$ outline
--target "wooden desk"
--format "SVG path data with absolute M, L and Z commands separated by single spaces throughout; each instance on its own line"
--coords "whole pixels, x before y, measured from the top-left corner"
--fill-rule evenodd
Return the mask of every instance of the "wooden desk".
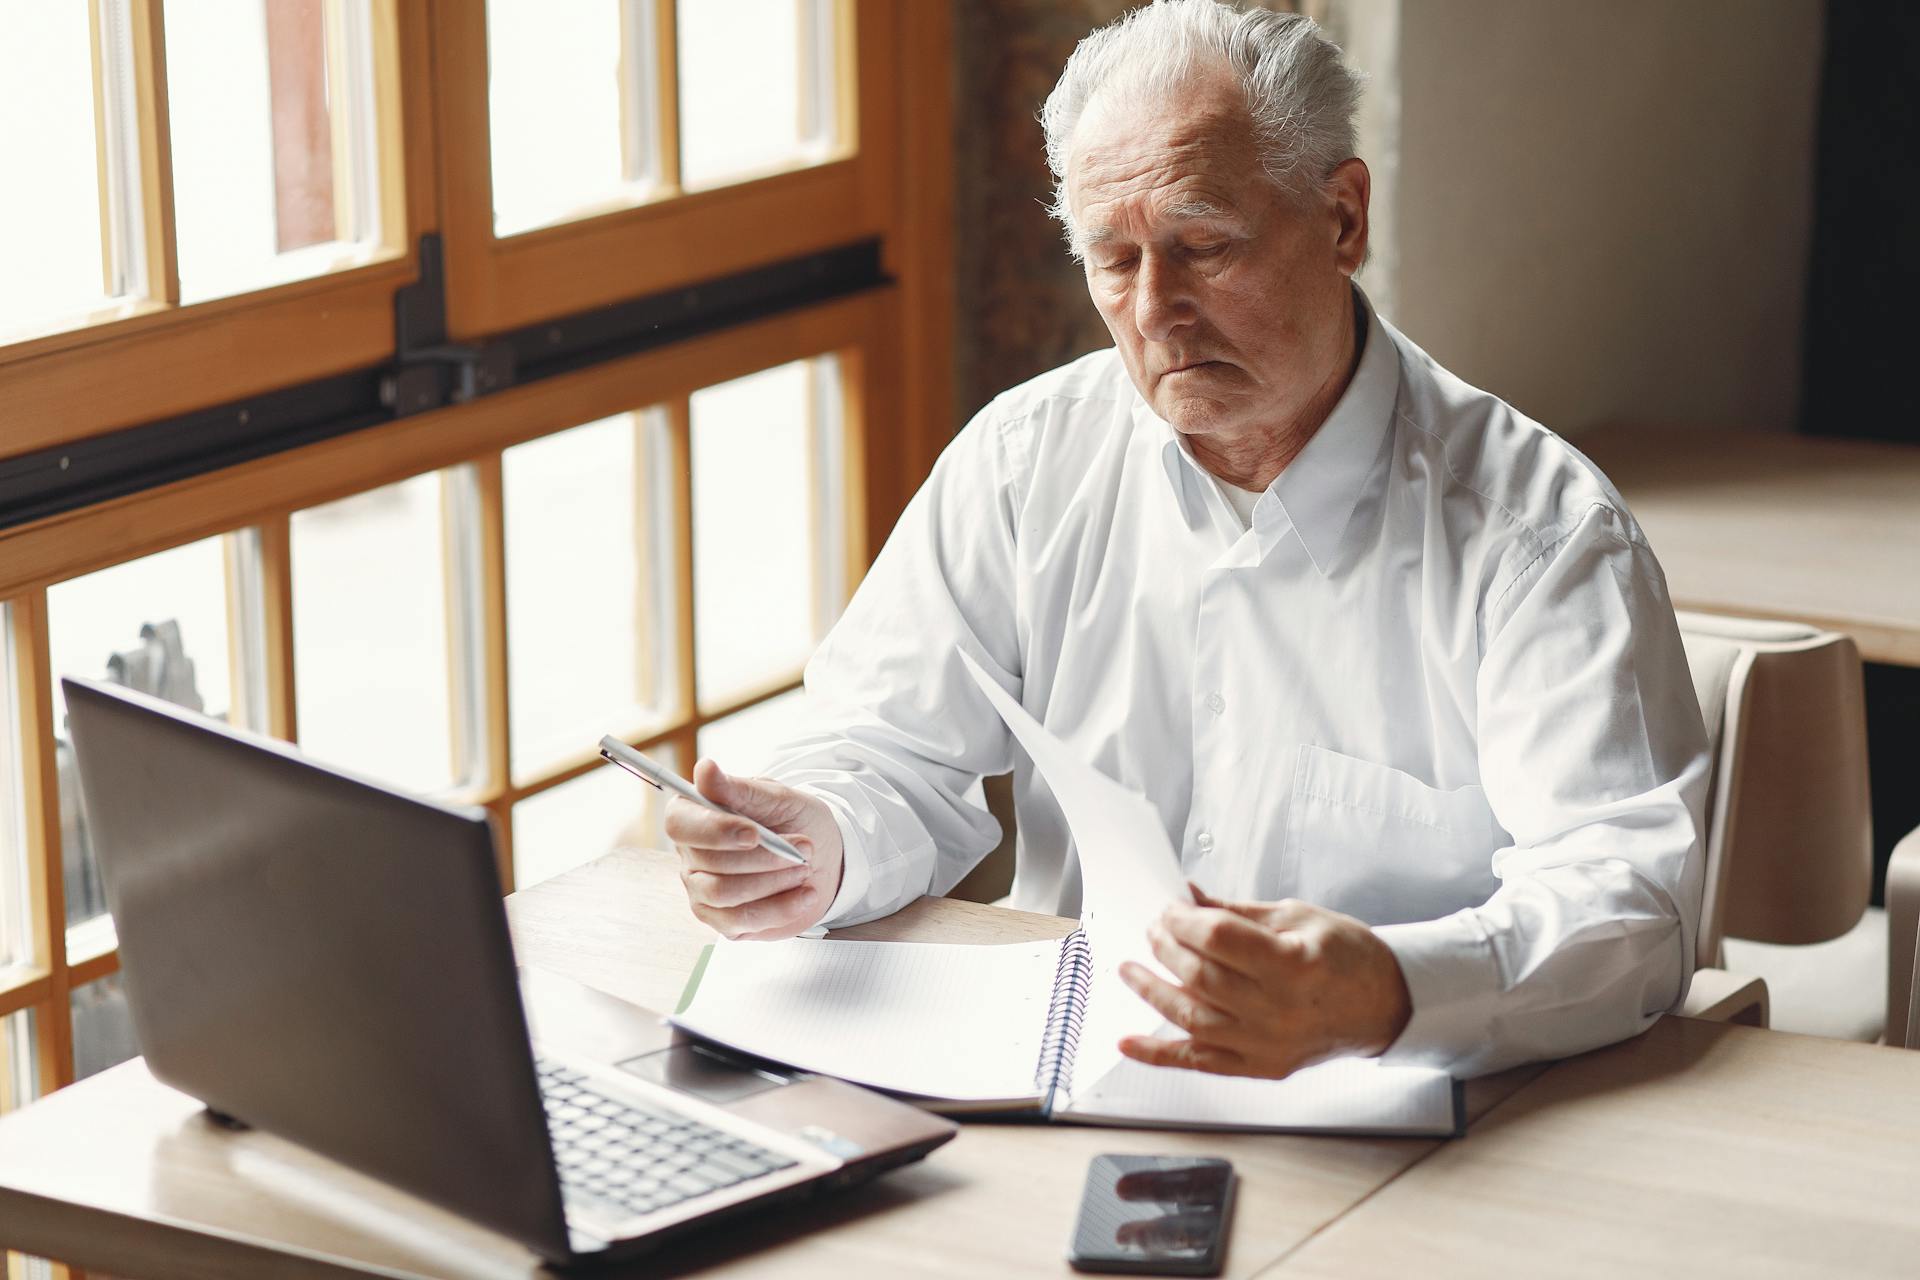
M 1470 1136 L 1459 1142 L 1166 1134 L 1038 1126 L 973 1126 L 926 1161 L 820 1205 L 779 1211 L 597 1275 L 907 1276 L 1070 1275 L 1061 1256 L 1087 1158 L 1103 1150 L 1225 1153 L 1245 1178 L 1229 1255 L 1229 1275 L 1627 1274 L 1916 1273 L 1920 1256 L 1920 1053 L 1668 1018 L 1639 1039 L 1578 1058 L 1475 1082 L 1469 1089 Z M 525 1277 L 544 1273 L 527 1252 L 457 1218 L 264 1134 L 215 1131 L 192 1100 L 154 1083 L 136 1061 L 74 1086 L 0 1120 L 0 1243 L 131 1278 L 252 1276 Z M 670 1006 L 706 932 L 688 915 L 668 856 L 622 852 L 508 900 L 521 958 L 661 1009 Z M 990 942 L 1060 936 L 1069 922 L 971 904 L 926 900 L 852 935 Z
M 448 1214 L 266 1134 L 219 1132 L 191 1099 L 158 1085 L 136 1061 L 89 1079 L 0 1120 L 0 1245 L 131 1278 L 251 1276 L 524 1277 L 545 1273 L 529 1252 Z M 1069 1275 L 1062 1257 L 1088 1159 L 1101 1151 L 1225 1153 L 1245 1178 L 1229 1253 L 1229 1275 L 1249 1276 L 1296 1247 L 1441 1144 L 1431 1140 L 1372 1140 L 1122 1131 L 1048 1126 L 976 1125 L 920 1163 L 815 1206 L 780 1210 L 595 1276 L 712 1274 L 846 1277 L 891 1276 Z M 669 855 L 623 852 L 508 899 L 520 960 L 587 982 L 653 1009 L 671 1009 L 699 949 L 712 935 L 690 917 Z M 854 936 L 993 942 L 1063 936 L 1071 922 L 960 902 L 925 899 L 892 918 L 847 933 Z M 1477 1115 L 1539 1073 L 1534 1069 L 1476 1082 L 1469 1089 L 1469 1114 Z
M 1920 447 L 1780 434 L 1620 428 L 1596 432 L 1575 441 L 1612 479 L 1637 517 L 1664 569 L 1675 606 L 1707 612 L 1803 621 L 1851 634 L 1867 660 L 1920 667 Z
M 1491 1111 L 1463 1141 L 1436 1151 L 1275 1267 L 1276 1277 L 1623 1276 L 1920 1276 L 1920 1052 L 1670 1018 L 1636 1040 L 1559 1064 Z

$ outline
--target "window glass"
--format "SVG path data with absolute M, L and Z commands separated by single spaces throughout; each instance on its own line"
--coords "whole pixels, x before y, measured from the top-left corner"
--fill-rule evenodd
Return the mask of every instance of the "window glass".
M 730 774 L 753 776 L 761 773 L 773 763 L 779 747 L 808 730 L 810 722 L 805 691 L 798 689 L 777 696 L 704 726 L 699 730 L 697 746 L 700 756 L 713 758 Z
M 429 474 L 293 514 L 291 526 L 297 734 L 301 746 L 311 754 L 418 791 L 445 790 L 462 780 L 454 746 L 450 680 L 449 575 L 443 554 L 442 477 Z
M 363 260 L 379 238 L 370 20 L 367 0 L 197 0 L 165 6 L 165 36 L 178 264 L 182 301 L 190 302 L 313 275 Z
M 833 4 L 826 0 L 732 0 L 728 3 L 680 3 L 677 18 L 682 182 L 689 189 L 711 186 L 822 159 L 833 142 Z
M 49 647 L 52 672 L 123 684 L 218 718 L 226 718 L 231 704 L 228 591 L 222 539 L 212 537 L 54 585 L 47 592 Z M 64 695 L 56 680 L 53 697 L 67 924 L 76 925 L 107 912 L 106 899 L 87 833 L 67 729 Z
M 137 1056 L 139 1052 L 120 976 L 114 974 L 73 990 L 71 994 L 75 1080 L 82 1079 Z
M 702 707 L 717 707 L 736 695 L 795 676 L 841 603 L 838 566 L 844 558 L 844 512 L 839 490 L 841 443 L 838 415 L 822 408 L 837 406 L 839 382 L 832 360 L 797 362 L 695 392 L 691 400 L 697 694 Z
M 0 1017 L 0 1114 L 34 1100 L 38 1094 L 35 1014 L 33 1010 L 25 1010 Z
M 96 142 L 89 7 L 79 3 L 18 3 L 0 6 L 0 174 L 9 175 L 10 195 L 0 199 L 0 340 L 69 322 L 107 302 Z
M 505 236 L 562 221 L 630 198 L 629 183 L 644 180 L 643 161 L 623 151 L 623 105 L 630 97 L 623 83 L 623 23 L 633 24 L 621 11 L 635 7 L 610 0 L 487 0 L 489 118 L 495 234 Z M 634 72 L 651 78 L 649 64 Z
M 663 414 L 623 414 L 510 448 L 503 455 L 512 755 L 516 780 L 537 775 L 544 767 L 590 752 L 602 733 L 630 734 L 673 708 L 673 666 L 669 651 L 672 590 L 670 445 Z
M 0 606 L 0 968 L 32 959 L 32 918 L 27 885 L 26 847 L 21 822 L 21 779 L 17 706 L 14 687 L 11 619 L 6 606 Z
M 620 844 L 651 848 L 669 847 L 662 828 L 664 799 L 659 791 L 614 765 L 603 765 L 579 777 L 540 792 L 516 804 L 513 811 L 515 886 L 522 889 L 602 856 Z M 648 746 L 645 754 L 679 773 L 684 770 L 671 744 Z

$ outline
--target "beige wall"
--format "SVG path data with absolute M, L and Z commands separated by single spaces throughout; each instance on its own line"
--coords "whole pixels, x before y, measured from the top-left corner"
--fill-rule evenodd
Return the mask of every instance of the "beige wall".
M 1398 170 L 1391 188 L 1390 318 L 1441 362 L 1564 434 L 1625 420 L 1788 429 L 1796 418 L 1822 7 L 1818 0 L 1370 0 L 1364 8 L 1398 17 Z

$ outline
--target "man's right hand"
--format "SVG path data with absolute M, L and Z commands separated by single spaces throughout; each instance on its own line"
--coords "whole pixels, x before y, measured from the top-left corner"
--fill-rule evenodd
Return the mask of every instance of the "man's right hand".
M 821 920 L 840 888 L 843 852 L 839 826 L 826 804 L 818 798 L 768 779 L 731 777 L 714 760 L 703 758 L 697 764 L 691 781 L 707 798 L 784 836 L 809 857 L 807 866 L 797 867 L 760 846 L 751 824 L 676 797 L 665 810 L 665 829 L 682 859 L 681 875 L 694 915 L 730 940 L 772 940 L 794 936 Z

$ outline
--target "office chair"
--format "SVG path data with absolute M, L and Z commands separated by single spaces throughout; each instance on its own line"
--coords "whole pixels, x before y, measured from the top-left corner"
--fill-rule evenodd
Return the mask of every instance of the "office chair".
M 1908 986 L 1905 1020 L 1897 1042 L 1895 1025 L 1890 1018 L 1887 1039 L 1888 1044 L 1902 1043 L 1908 1049 L 1920 1049 L 1920 920 L 1915 920 L 1920 907 L 1920 828 L 1916 828 L 1894 849 L 1894 862 L 1899 863 L 1905 850 L 1903 903 L 1905 907 L 1904 930 L 1898 935 L 1907 941 L 1911 963 L 1907 966 Z M 1890 911 L 1890 922 L 1895 930 L 1901 930 L 1901 918 Z M 1890 873 L 1889 886 L 1894 881 Z M 1895 1000 L 1890 995 L 1890 1007 Z
M 1846 1039 L 1904 1041 L 1912 976 L 1916 897 L 1920 892 L 1920 837 L 1904 841 L 1887 889 L 1890 912 L 1869 907 L 1872 865 L 1864 707 L 1859 654 L 1851 638 L 1809 626 L 1683 613 L 1679 619 L 1714 758 L 1707 822 L 1708 867 L 1697 953 L 1697 986 L 1704 1001 L 1745 975 L 1765 982 L 1772 1027 Z M 1681 1012 L 1727 1014 L 1689 1001 Z

